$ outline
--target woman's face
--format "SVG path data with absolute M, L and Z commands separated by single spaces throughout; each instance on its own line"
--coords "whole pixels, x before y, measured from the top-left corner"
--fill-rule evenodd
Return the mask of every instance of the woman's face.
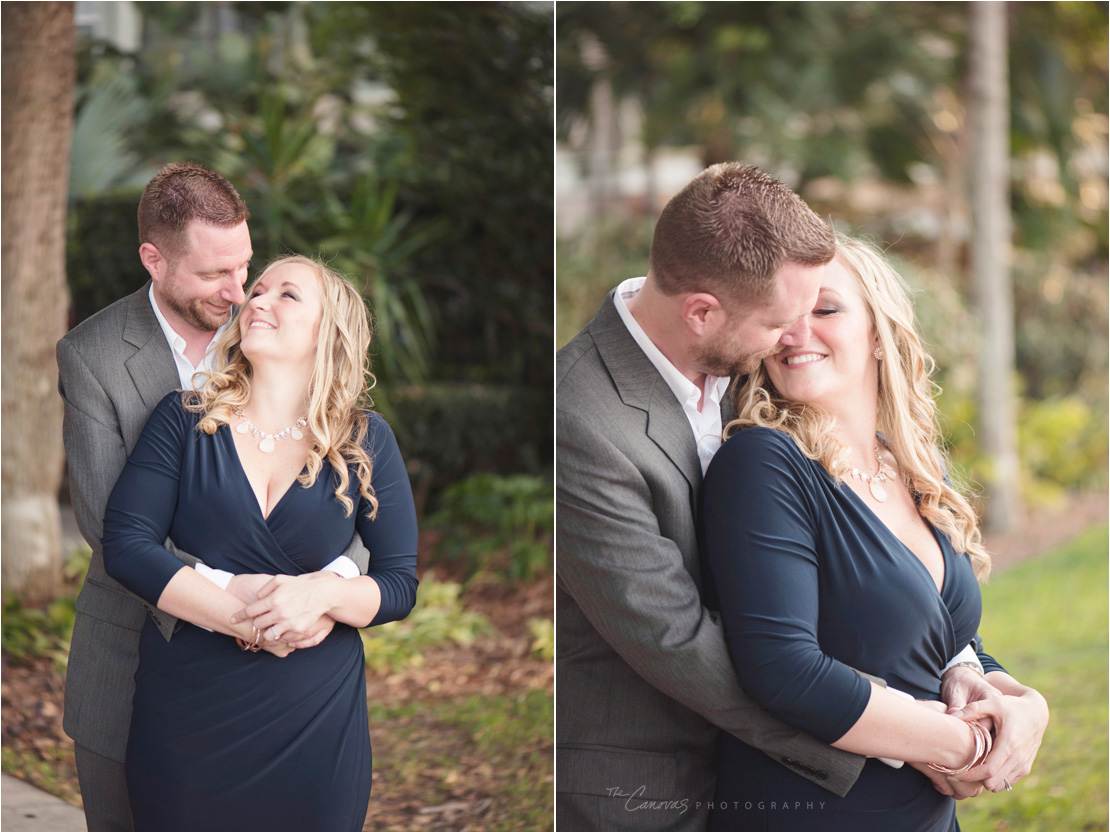
M 318 341 L 323 305 L 318 277 L 313 269 L 298 263 L 289 263 L 276 267 L 267 273 L 253 286 L 239 320 L 242 353 L 255 365 L 268 360 L 288 364 L 312 366 Z
M 837 258 L 826 267 L 816 305 L 810 314 L 809 340 L 804 345 L 788 347 L 781 352 L 764 360 L 764 367 L 777 390 L 788 400 L 814 403 L 835 414 L 847 411 L 865 401 L 875 402 L 878 386 L 878 361 L 873 355 L 878 338 L 859 288 L 858 280 Z

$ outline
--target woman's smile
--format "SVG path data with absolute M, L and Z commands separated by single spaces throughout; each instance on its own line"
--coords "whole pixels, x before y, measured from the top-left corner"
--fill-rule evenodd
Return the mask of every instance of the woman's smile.
M 814 363 L 822 360 L 827 356 L 817 353 L 804 353 L 789 355 L 782 358 L 782 363 L 787 366 L 793 366 Z

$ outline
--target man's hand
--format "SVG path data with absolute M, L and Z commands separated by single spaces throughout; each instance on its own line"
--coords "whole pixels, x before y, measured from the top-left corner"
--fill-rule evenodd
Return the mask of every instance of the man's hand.
M 288 632 L 283 635 L 284 641 L 293 648 L 298 649 L 316 646 L 322 642 L 331 632 L 336 622 L 330 615 L 324 615 L 305 633 L 298 633 Z
M 257 601 L 247 606 L 232 617 L 232 624 L 252 618 L 254 626 L 263 631 L 264 637 L 273 640 L 284 640 L 287 633 L 312 635 L 321 618 L 330 612 L 333 594 L 329 590 L 336 582 L 345 580 L 332 572 L 316 572 L 296 576 L 276 575 L 259 590 Z
M 281 641 L 263 641 L 259 644 L 263 650 L 272 654 L 280 658 L 284 658 L 293 652 L 295 648 Z
M 979 782 L 963 782 L 954 778 L 932 769 L 925 763 L 908 763 L 914 768 L 927 776 L 931 781 L 935 789 L 942 794 L 960 800 L 977 797 L 983 790 L 983 784 Z
M 247 605 L 254 603 L 258 598 L 258 591 L 272 579 L 273 575 L 246 573 L 232 576 L 225 590 Z
M 942 678 L 941 698 L 948 706 L 948 713 L 951 714 L 964 708 L 970 703 L 992 698 L 1001 697 L 1002 693 L 993 686 L 980 674 L 970 667 L 960 666 L 949 669 Z
M 993 792 L 1004 790 L 1007 783 L 1012 786 L 1029 774 L 1048 722 L 1049 715 L 1047 703 L 1039 693 L 1031 688 L 1025 688 L 1018 694 L 976 700 L 954 715 L 966 720 L 992 718 L 995 726 L 996 734 L 992 750 L 983 763 L 956 778 L 965 782 L 981 781 L 986 788 Z

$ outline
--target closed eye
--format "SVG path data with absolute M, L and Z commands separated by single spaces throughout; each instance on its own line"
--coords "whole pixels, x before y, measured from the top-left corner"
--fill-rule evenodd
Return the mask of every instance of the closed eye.
M 826 317 L 836 313 L 840 310 L 836 309 L 838 308 L 827 307 L 823 308 L 813 309 L 813 314 L 822 317 Z

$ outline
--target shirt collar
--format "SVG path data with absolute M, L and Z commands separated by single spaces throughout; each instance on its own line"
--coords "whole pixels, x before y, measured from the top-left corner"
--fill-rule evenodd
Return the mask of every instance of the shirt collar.
M 673 365 L 651 340 L 628 308 L 627 301 L 636 295 L 644 285 L 647 277 L 636 277 L 624 281 L 617 287 L 614 297 L 614 305 L 630 334 L 662 377 L 684 408 L 691 407 L 696 410 L 703 394 L 701 390 Z M 719 406 L 730 379 L 706 374 L 704 390 L 711 403 Z
M 148 294 L 152 309 L 167 341 L 174 353 L 187 361 L 184 357 L 186 343 L 184 338 L 176 332 L 161 311 L 153 290 L 153 283 L 152 281 Z M 209 357 L 213 346 L 231 323 L 232 317 L 230 314 L 229 319 L 214 332 L 205 355 L 205 360 L 201 361 L 202 366 Z
M 148 293 L 152 309 L 167 341 L 171 348 L 178 352 L 183 352 L 185 347 L 185 339 L 175 331 L 164 316 L 156 299 L 153 289 L 153 282 L 152 282 Z

